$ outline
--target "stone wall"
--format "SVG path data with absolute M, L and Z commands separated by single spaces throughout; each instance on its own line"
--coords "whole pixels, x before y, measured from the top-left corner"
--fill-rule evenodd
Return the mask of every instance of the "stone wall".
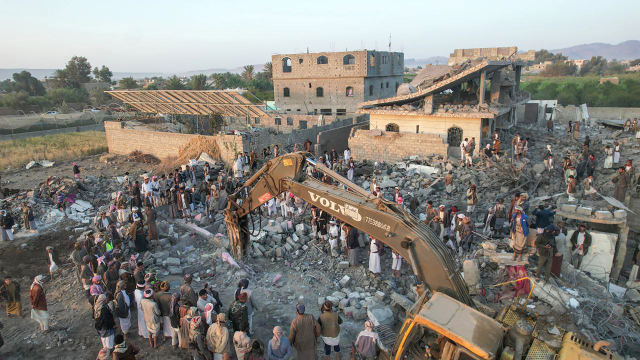
M 322 120 L 320 120 L 320 115 L 294 114 L 284 114 L 280 113 L 278 114 L 272 114 L 267 118 L 262 118 L 259 126 L 270 127 L 283 132 L 291 132 L 292 130 L 302 130 L 314 127 L 315 126 L 324 126 L 319 122 L 322 121 L 326 125 L 330 124 L 338 119 L 336 116 L 322 115 Z M 302 129 L 301 129 L 301 125 L 303 125 Z
M 447 157 L 448 146 L 438 135 L 432 134 L 385 132 L 378 130 L 372 130 L 354 129 L 348 141 L 349 146 L 351 150 L 353 158 L 358 161 L 367 160 L 381 162 L 396 162 L 413 155 L 417 155 L 421 157 L 437 154 Z
M 589 116 L 592 120 L 604 120 L 640 118 L 640 108 L 622 107 L 589 107 L 587 108 Z M 554 117 L 554 121 L 566 124 L 570 121 L 575 121 L 577 118 L 582 119 L 582 114 L 579 106 L 573 105 L 562 106 L 560 104 L 556 109 Z M 524 114 L 524 105 L 518 107 L 518 114 Z
M 317 138 L 320 133 L 329 130 L 352 125 L 358 122 L 366 121 L 366 117 L 362 116 L 361 117 L 338 120 L 324 126 L 314 126 L 307 129 L 299 130 L 292 130 L 291 132 L 280 134 L 274 133 L 273 129 L 265 129 L 251 133 L 248 137 L 244 139 L 244 149 L 255 150 L 259 153 L 267 146 L 272 149 L 277 144 L 281 151 L 289 152 L 294 150 L 294 144 L 298 144 L 300 150 L 303 150 L 303 144 L 308 139 L 312 142 L 315 147 Z
M 125 155 L 137 150 L 146 153 L 151 154 L 161 159 L 165 159 L 171 157 L 177 157 L 179 148 L 199 134 L 185 134 L 166 132 L 138 130 L 130 128 L 121 128 L 121 123 L 109 121 L 105 123 L 105 129 L 108 148 L 110 153 Z M 214 136 L 206 136 L 215 138 L 219 146 L 221 154 L 222 160 L 229 164 L 233 161 L 237 153 L 245 150 L 243 146 L 243 138 L 239 135 L 216 135 Z
M 446 143 L 447 140 L 448 130 L 453 127 L 459 127 L 462 131 L 462 139 L 475 137 L 476 143 L 480 143 L 481 139 L 481 128 L 482 120 L 479 118 L 467 118 L 451 116 L 418 115 L 386 114 L 370 114 L 370 128 L 385 131 L 387 124 L 398 124 L 400 133 L 414 133 L 412 134 L 434 135 Z M 479 145 L 475 150 L 480 151 Z
M 316 138 L 315 145 L 315 150 L 316 154 L 322 154 L 326 151 L 330 152 L 333 148 L 341 155 L 348 146 L 348 140 L 352 132 L 352 129 L 369 129 L 369 122 L 357 122 L 352 124 L 319 132 Z

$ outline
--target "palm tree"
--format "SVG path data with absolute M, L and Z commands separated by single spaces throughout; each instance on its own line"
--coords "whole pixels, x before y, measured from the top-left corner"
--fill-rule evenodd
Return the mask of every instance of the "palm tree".
M 207 76 L 203 74 L 198 74 L 200 75 L 196 75 L 192 76 L 191 81 L 191 86 L 192 90 L 205 90 L 207 86 Z
M 184 89 L 184 85 L 179 78 L 175 75 L 174 76 L 170 78 L 166 81 L 165 88 L 167 90 L 180 90 Z
M 263 71 L 266 73 L 269 80 L 272 80 L 273 76 L 273 66 L 271 62 L 268 62 L 264 64 L 264 66 Z
M 54 71 L 53 80 L 53 87 L 56 88 L 66 88 L 71 87 L 71 80 L 69 76 L 68 77 L 68 72 L 64 69 L 59 69 Z
M 245 67 L 244 65 L 244 70 L 242 74 L 242 77 L 247 81 L 252 81 L 254 76 L 254 66 L 252 65 L 246 65 Z

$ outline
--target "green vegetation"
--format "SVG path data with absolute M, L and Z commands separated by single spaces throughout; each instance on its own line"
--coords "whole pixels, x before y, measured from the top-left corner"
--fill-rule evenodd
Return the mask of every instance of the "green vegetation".
M 0 92 L 5 92 L 9 93 L 14 92 L 20 92 L 24 91 L 31 96 L 40 96 L 44 95 L 46 91 L 43 85 L 39 80 L 32 76 L 30 72 L 26 71 L 21 71 L 23 72 L 13 74 L 13 80 L 8 79 L 0 82 Z
M 33 160 L 68 161 L 83 156 L 95 155 L 107 151 L 106 136 L 104 132 L 94 131 L 81 132 L 49 135 L 24 139 L 4 141 L 0 141 L 0 169 L 5 169 L 9 166 L 13 168 L 21 167 Z
M 618 75 L 620 82 L 619 86 L 608 82 L 600 85 L 600 77 L 595 76 L 579 77 L 559 77 L 547 78 L 533 77 L 529 76 L 524 79 L 522 85 L 523 90 L 531 93 L 532 99 L 537 100 L 557 99 L 561 105 L 577 105 L 585 103 L 589 106 L 598 107 L 640 107 L 640 73 Z

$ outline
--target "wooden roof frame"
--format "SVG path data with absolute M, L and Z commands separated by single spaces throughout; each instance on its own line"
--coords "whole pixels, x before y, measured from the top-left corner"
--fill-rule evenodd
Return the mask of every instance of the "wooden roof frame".
M 106 92 L 110 95 L 142 112 L 150 113 L 201 115 L 207 115 L 216 112 L 224 116 L 246 118 L 246 117 L 263 118 L 268 116 L 258 105 L 252 103 L 237 90 L 115 90 Z

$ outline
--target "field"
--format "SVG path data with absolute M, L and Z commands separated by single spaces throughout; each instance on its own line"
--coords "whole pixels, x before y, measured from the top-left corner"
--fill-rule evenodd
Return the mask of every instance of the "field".
M 0 169 L 4 170 L 15 169 L 23 166 L 33 160 L 68 161 L 76 159 L 80 157 L 102 153 L 107 151 L 106 137 L 104 132 L 94 131 L 58 134 L 15 140 L 4 141 L 0 142 Z

